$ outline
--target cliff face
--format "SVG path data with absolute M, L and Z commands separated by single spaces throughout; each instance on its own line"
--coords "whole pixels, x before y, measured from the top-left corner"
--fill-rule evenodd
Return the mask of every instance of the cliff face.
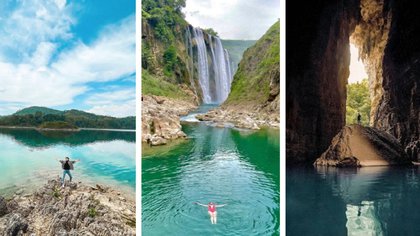
M 414 43 L 420 36 L 420 28 L 414 8 L 415 1 L 408 0 L 404 1 L 385 0 L 381 1 L 367 0 L 331 0 L 319 2 L 307 2 L 304 8 L 288 1 L 286 60 L 287 133 L 287 164 L 312 163 L 328 146 L 331 140 L 341 129 L 345 123 L 346 84 L 349 73 L 349 41 L 351 40 L 359 49 L 369 75 L 370 90 L 372 100 L 371 125 L 381 130 L 388 132 L 398 139 L 404 147 L 410 147 L 412 157 L 417 158 L 418 153 L 415 142 L 419 139 L 419 68 L 419 46 Z
M 144 77 L 142 74 L 142 80 L 146 81 L 145 85 L 149 87 L 143 87 L 143 94 L 154 95 L 162 95 L 170 97 L 167 90 L 158 85 L 165 84 L 175 85 L 168 91 L 175 92 L 177 98 L 185 100 L 189 100 L 196 103 L 200 102 L 201 93 L 199 89 L 198 79 L 192 61 L 188 54 L 188 49 L 186 48 L 185 33 L 189 26 L 187 22 L 180 18 L 178 23 L 164 29 L 168 30 L 167 35 L 160 32 L 159 29 L 153 26 L 153 19 L 150 15 L 149 18 L 142 16 L 142 69 L 146 72 Z M 189 92 L 185 90 L 193 92 L 192 98 Z M 148 82 L 152 80 L 155 83 Z
M 266 33 L 262 38 L 244 52 L 243 57 L 235 74 L 233 79 L 231 91 L 227 99 L 220 108 L 211 111 L 206 114 L 197 116 L 199 120 L 218 122 L 218 126 L 225 126 L 224 124 L 228 123 L 240 128 L 254 129 L 258 129 L 263 126 L 275 127 L 279 127 L 279 85 L 280 79 L 279 52 L 279 39 L 280 33 L 279 22 L 276 22 Z

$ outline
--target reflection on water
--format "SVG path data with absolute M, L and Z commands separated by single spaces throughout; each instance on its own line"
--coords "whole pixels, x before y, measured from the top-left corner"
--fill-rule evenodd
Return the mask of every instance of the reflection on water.
M 383 232 L 381 224 L 376 214 L 375 210 L 374 201 L 363 201 L 358 205 L 352 205 L 348 204 L 346 212 L 347 224 L 346 224 L 348 236 L 357 236 L 361 235 L 368 236 L 379 236 L 383 235 Z
M 296 167 L 287 169 L 286 187 L 287 191 L 286 205 L 287 235 L 418 235 L 420 228 L 417 223 L 420 219 L 419 211 L 411 209 L 419 209 L 420 205 L 418 198 L 420 194 L 419 178 L 420 168 L 416 167 L 368 167 L 356 169 L 340 169 L 329 167 Z
M 10 195 L 17 191 L 29 192 L 37 188 L 44 183 L 46 179 L 61 176 L 61 166 L 57 160 L 68 156 L 74 159 L 81 159 L 80 163 L 75 164 L 75 169 L 73 173 L 75 181 L 82 181 L 87 184 L 104 184 L 110 186 L 115 186 L 129 193 L 134 193 L 135 185 L 135 145 L 134 141 L 135 133 L 131 132 L 91 131 L 84 131 L 62 134 L 58 132 L 41 133 L 32 129 L 0 129 L 0 195 Z
M 132 132 L 123 132 L 103 130 L 81 130 L 77 132 L 55 131 L 40 131 L 33 129 L 22 129 L 0 128 L 0 136 L 7 137 L 11 138 L 18 143 L 29 147 L 38 148 L 43 148 L 59 144 L 63 144 L 71 146 L 84 145 L 84 144 L 93 143 L 101 141 L 123 140 L 129 142 L 135 142 L 135 134 Z
M 278 235 L 279 219 L 279 149 L 278 134 L 265 130 L 257 132 L 241 132 L 233 129 L 212 127 L 199 123 L 194 124 L 185 124 L 183 128 L 190 138 L 187 142 L 180 143 L 169 150 L 165 147 L 157 147 L 155 153 L 150 152 L 142 160 L 142 231 L 144 235 Z M 220 204 L 227 203 L 225 207 L 218 209 L 218 221 L 217 225 L 210 224 L 207 209 L 193 204 L 196 201 L 206 203 L 212 201 Z

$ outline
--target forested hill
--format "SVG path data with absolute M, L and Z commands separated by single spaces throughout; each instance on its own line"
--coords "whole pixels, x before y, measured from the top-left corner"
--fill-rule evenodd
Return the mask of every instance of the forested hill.
M 267 105 L 267 103 L 278 103 L 280 68 L 279 62 L 280 32 L 279 21 L 277 21 L 255 44 L 244 52 L 243 57 L 235 74 L 232 84 L 231 92 L 227 100 L 224 105 L 248 104 L 253 105 Z
M 64 122 L 69 124 L 69 125 L 81 128 L 95 128 L 118 129 L 135 129 L 135 116 L 120 118 L 112 117 L 108 116 L 104 116 L 73 109 L 64 111 L 57 110 L 44 107 L 33 106 L 33 107 L 24 108 L 11 115 L 0 117 L 0 126 L 11 126 L 34 127 L 41 127 L 46 124 L 50 124 L 53 122 Z

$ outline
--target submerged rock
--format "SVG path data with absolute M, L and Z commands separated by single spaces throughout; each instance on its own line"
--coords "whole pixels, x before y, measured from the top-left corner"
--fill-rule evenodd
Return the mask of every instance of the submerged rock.
M 361 125 L 349 125 L 351 126 L 346 126 L 334 137 L 330 146 L 314 163 L 314 165 L 328 166 L 345 167 L 379 166 L 390 165 L 396 165 L 411 164 L 410 160 L 405 153 L 402 147 L 396 139 L 391 135 L 383 131 L 378 130 L 374 128 L 359 126 Z
M 9 209 L 7 214 L 0 218 L 0 232 L 5 232 L 5 235 L 135 235 L 135 201 L 121 196 L 121 193 L 102 186 L 91 187 L 78 183 L 67 183 L 65 188 L 61 188 L 60 180 L 49 180 L 48 183 L 32 194 L 21 196 L 16 196 L 8 202 Z

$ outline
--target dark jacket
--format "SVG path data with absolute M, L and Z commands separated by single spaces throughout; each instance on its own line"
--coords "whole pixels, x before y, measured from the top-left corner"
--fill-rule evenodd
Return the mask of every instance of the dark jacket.
M 68 161 L 70 168 L 70 170 L 73 170 L 74 169 L 73 164 L 77 161 Z M 60 160 L 60 163 L 62 164 L 62 168 L 64 171 L 64 166 L 66 161 L 64 160 Z

